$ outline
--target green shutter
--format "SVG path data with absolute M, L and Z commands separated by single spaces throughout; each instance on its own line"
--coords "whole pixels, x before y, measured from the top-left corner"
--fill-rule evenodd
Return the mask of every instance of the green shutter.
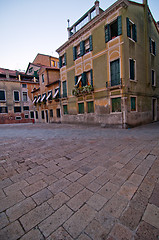
M 137 41 L 137 34 L 136 25 L 134 24 L 132 25 L 133 39 L 136 43 Z
M 78 104 L 79 114 L 83 114 L 84 112 L 84 103 L 80 103 Z
M 87 102 L 87 112 L 90 113 L 94 113 L 94 102 L 92 100 L 91 102 Z
M 119 84 L 121 84 L 120 79 L 120 60 L 118 59 L 110 63 L 111 75 L 111 86 L 121 85 Z
M 107 43 L 110 39 L 110 25 L 108 23 L 105 27 L 105 42 Z
M 118 22 L 118 36 L 121 35 L 122 35 L 122 16 L 118 16 L 117 20 Z
M 91 85 L 93 88 L 93 70 L 91 68 L 90 72 L 91 76 Z
M 92 35 L 90 35 L 89 38 L 90 50 L 91 51 L 93 51 L 93 44 L 92 39 Z
M 63 105 L 63 111 L 64 115 L 68 114 L 67 105 Z
M 77 84 L 78 80 L 78 76 L 75 76 L 75 86 Z
M 63 67 L 62 66 L 62 57 L 59 57 L 59 68 Z
M 130 78 L 131 80 L 135 80 L 135 67 L 134 60 L 132 59 L 130 59 Z
M 127 36 L 131 38 L 131 31 L 130 24 L 128 16 L 126 19 L 127 25 Z
M 121 98 L 119 97 L 117 98 L 112 98 L 112 112 L 121 112 Z
M 131 111 L 136 111 L 136 98 L 135 97 L 131 97 Z
M 67 97 L 67 84 L 65 80 L 62 84 L 63 84 L 63 97 Z
M 75 61 L 77 58 L 77 52 L 76 47 L 77 46 L 73 47 L 73 60 Z
M 82 74 L 82 86 L 86 86 L 87 85 L 86 78 L 86 73 L 84 71 Z
M 65 67 L 67 63 L 66 57 L 66 53 L 64 53 L 64 63 Z
M 83 56 L 85 53 L 85 43 L 86 42 L 82 41 L 80 43 L 80 56 Z

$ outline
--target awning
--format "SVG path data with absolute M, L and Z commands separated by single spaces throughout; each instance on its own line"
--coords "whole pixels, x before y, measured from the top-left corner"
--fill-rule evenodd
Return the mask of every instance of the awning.
M 34 98 L 33 103 L 35 103 L 37 99 L 38 98 Z
M 37 103 L 40 101 L 41 97 L 40 95 L 37 100 Z
M 51 94 L 51 93 L 50 91 L 46 99 L 47 100 L 50 98 Z
M 59 92 L 59 90 L 57 90 L 54 95 L 53 98 L 55 98 Z
M 75 86 L 76 87 L 77 87 L 82 78 L 82 76 L 80 76 Z
M 46 95 L 44 94 L 41 100 L 42 103 L 46 97 Z

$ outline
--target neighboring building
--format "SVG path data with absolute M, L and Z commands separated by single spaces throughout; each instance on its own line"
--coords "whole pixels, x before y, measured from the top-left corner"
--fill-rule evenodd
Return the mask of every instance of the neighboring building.
M 143 0 L 143 4 L 138 3 L 126 0 L 117 0 L 114 4 L 104 11 L 98 7 L 100 2 L 96 1 L 94 6 L 87 12 L 72 26 L 68 28 L 68 32 L 69 40 L 57 49 L 59 56 L 61 87 L 61 92 L 62 122 L 98 123 L 107 125 L 111 124 L 118 125 L 125 127 L 129 126 L 133 126 L 159 120 L 159 44 L 159 30 L 147 4 L 147 0 Z
M 39 85 L 34 76 L 32 75 L 29 76 L 24 73 L 7 69 L 0 68 L 0 124 L 5 123 L 24 123 L 33 122 L 33 108 L 31 91 Z
M 34 117 L 36 122 L 47 122 L 45 123 L 53 122 L 57 122 L 61 121 L 61 116 L 60 95 L 60 79 L 59 66 L 59 62 L 58 58 L 41 54 L 38 54 L 33 63 L 29 63 L 28 69 L 27 70 L 27 74 L 31 68 L 34 73 L 36 70 L 39 78 L 39 84 L 40 84 L 38 88 L 32 90 L 32 101 L 34 105 Z M 36 68 L 39 67 L 39 69 Z

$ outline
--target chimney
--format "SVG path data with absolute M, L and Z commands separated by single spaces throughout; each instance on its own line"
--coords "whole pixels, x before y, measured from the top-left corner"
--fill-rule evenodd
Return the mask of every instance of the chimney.
M 145 5 L 148 5 L 148 0 L 143 0 L 143 4 Z
M 99 15 L 99 1 L 95 1 L 95 4 L 96 16 Z

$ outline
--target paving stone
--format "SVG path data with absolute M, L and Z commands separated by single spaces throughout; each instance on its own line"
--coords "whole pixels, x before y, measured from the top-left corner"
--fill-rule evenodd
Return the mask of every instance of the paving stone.
M 147 198 L 140 193 L 141 192 L 136 192 L 132 199 L 131 200 L 129 204 L 129 206 L 130 206 L 138 211 L 143 212 L 144 212 L 148 203 L 148 198 Z
M 65 193 L 61 192 L 59 193 L 53 197 L 48 200 L 48 204 L 55 210 L 56 210 L 62 206 L 64 204 L 70 199 Z
M 118 190 L 119 188 L 120 187 L 110 182 L 107 183 L 97 192 L 106 198 L 108 201 Z
M 39 166 L 35 167 L 28 171 L 32 174 L 36 174 L 40 172 L 42 172 L 46 170 L 46 167 L 45 167 L 41 165 L 42 166 Z
M 13 191 L 13 193 L 22 189 L 29 185 L 25 180 L 21 180 L 23 181 L 17 182 L 5 188 L 4 189 L 5 194 L 6 192 L 6 195 L 10 195 Z
M 20 220 L 21 224 L 22 224 L 24 229 L 26 230 L 24 231 L 28 231 L 30 230 L 41 222 L 46 218 L 53 213 L 53 211 L 51 207 L 46 203 L 43 203 L 43 204 L 35 208 L 26 214 L 21 217 Z
M 122 225 L 117 223 L 116 225 L 115 223 L 115 225 L 110 233 L 110 236 L 114 237 L 115 239 L 122 240 L 128 240 L 132 239 L 133 235 L 133 234 L 129 229 Z
M 47 239 L 48 240 L 73 240 L 73 239 L 61 226 L 60 228 L 50 235 Z
M 84 186 L 90 185 L 88 184 L 91 183 L 96 177 L 92 175 L 89 173 L 77 180 L 78 183 Z
M 128 199 L 129 200 L 132 198 L 137 189 L 138 188 L 134 185 L 130 183 L 125 183 L 125 184 L 121 186 L 120 191 L 119 189 L 118 194 Z
M 28 186 L 23 189 L 22 191 L 26 197 L 28 197 L 32 195 L 46 187 L 47 185 L 43 180 L 39 180 L 41 181 L 35 182 L 35 183 Z
M 13 193 L 6 197 L 0 200 L 0 212 L 1 212 L 11 207 L 17 203 L 23 200 L 24 198 L 25 200 L 25 196 L 20 192 L 15 192 L 17 193 Z
M 31 176 L 25 180 L 30 184 L 32 184 L 42 179 L 46 176 L 44 173 L 40 172 L 36 174 Z
M 98 211 L 102 208 L 107 201 L 107 199 L 102 196 L 98 194 L 94 194 L 87 202 L 87 204 L 93 208 L 94 209 Z
M 87 205 L 84 205 L 83 207 L 78 210 L 75 214 L 64 223 L 64 225 L 63 225 L 66 230 L 73 238 L 77 238 L 88 225 L 93 219 L 95 217 L 96 211 L 92 209 L 92 208 Z
M 0 214 L 0 229 L 3 228 L 9 224 L 9 221 L 5 213 L 3 212 L 1 213 Z
M 119 218 L 121 214 L 124 210 L 126 207 L 128 203 L 128 200 L 117 194 L 116 194 L 107 202 L 108 203 L 104 206 L 103 211 L 105 211 L 111 215 L 117 218 Z
M 19 239 L 22 240 L 45 240 L 45 239 L 41 233 L 38 229 L 33 228 L 32 230 L 27 233 L 21 238 Z
M 32 196 L 33 200 L 35 201 L 37 205 L 39 205 L 51 198 L 53 195 L 51 191 L 50 191 L 46 188 L 43 189 L 35 194 L 33 195 Z
M 54 183 L 47 188 L 54 194 L 58 194 L 57 193 L 63 190 L 72 183 L 68 180 L 64 178 L 63 178 L 59 180 Z
M 103 166 L 99 166 L 97 167 L 90 172 L 90 174 L 91 174 L 96 177 L 100 176 L 105 170 L 106 172 L 106 168 L 102 167 Z
M 6 210 L 6 213 L 9 218 L 10 222 L 12 222 L 16 220 L 20 217 L 28 212 L 34 208 L 35 208 L 36 204 L 35 203 L 31 198 L 28 198 L 18 203 L 10 208 Z
M 65 173 L 61 171 L 58 171 L 53 174 L 57 179 L 59 179 L 63 178 L 67 175 Z
M 123 183 L 125 183 L 125 179 L 120 177 L 116 175 L 109 181 L 112 183 L 120 187 L 121 185 L 122 187 Z
M 143 179 L 143 176 L 133 173 L 129 178 L 127 181 L 128 183 L 132 183 L 133 185 L 138 186 L 140 185 Z
M 87 189 L 88 189 L 93 192 L 97 192 L 101 187 L 102 186 L 94 181 L 90 183 L 87 187 Z
M 68 201 L 67 204 L 73 211 L 77 211 L 84 203 L 86 203 L 93 194 L 92 192 L 86 189 L 84 189 Z
M 159 208 L 152 204 L 148 204 L 143 217 L 143 220 L 153 226 L 159 229 Z
M 158 207 L 159 207 L 159 183 L 156 183 L 153 191 L 151 196 L 149 200 L 149 204 L 150 203 Z
M 89 237 L 90 235 L 91 239 L 99 240 L 102 239 L 106 239 L 106 238 L 108 234 L 107 230 L 96 220 L 93 220 L 87 227 L 85 230 L 85 232 Z
M 70 197 L 72 197 L 81 191 L 84 187 L 80 184 L 76 182 L 75 182 L 71 184 L 70 185 L 62 191 L 65 193 Z
M 41 232 L 42 232 L 45 237 L 47 237 L 57 229 L 71 216 L 73 212 L 65 205 L 64 205 L 49 217 L 45 219 L 42 223 L 40 223 L 39 227 Z
M 95 179 L 95 183 L 96 182 L 103 186 L 104 185 L 111 179 L 112 179 L 113 175 L 111 174 L 107 171 L 104 172 L 104 173 L 97 178 Z
M 0 239 L 3 240 L 16 240 L 20 238 L 24 233 L 24 232 L 21 226 L 18 221 L 16 221 L 12 223 L 11 224 L 4 228 L 0 231 Z
M 159 229 L 158 229 L 147 223 L 143 221 L 140 223 L 135 236 L 134 239 L 135 240 L 158 240 L 159 238 Z
M 48 175 L 50 176 L 45 175 L 45 178 L 44 176 L 43 181 L 47 183 L 49 185 L 50 185 L 58 180 L 54 175 Z
M 79 173 L 75 171 L 75 172 L 71 173 L 65 177 L 72 182 L 73 182 L 80 178 L 81 176 L 82 178 L 82 174 Z
M 138 191 L 144 196 L 148 198 L 150 198 L 151 195 L 154 189 L 155 185 L 155 183 L 150 180 L 146 179 L 144 179 L 140 186 L 139 185 Z
M 0 199 L 7 197 L 6 196 L 3 191 L 3 190 L 0 189 Z
M 13 182 L 9 179 L 11 178 L 7 178 L 1 181 L 0 182 L 0 189 L 2 189 L 9 186 L 13 184 Z
M 10 178 L 13 182 L 16 182 L 27 179 L 28 178 L 33 175 L 30 175 L 32 174 L 27 171 L 25 172 L 21 172 L 23 173 L 17 174 L 15 175 Z

